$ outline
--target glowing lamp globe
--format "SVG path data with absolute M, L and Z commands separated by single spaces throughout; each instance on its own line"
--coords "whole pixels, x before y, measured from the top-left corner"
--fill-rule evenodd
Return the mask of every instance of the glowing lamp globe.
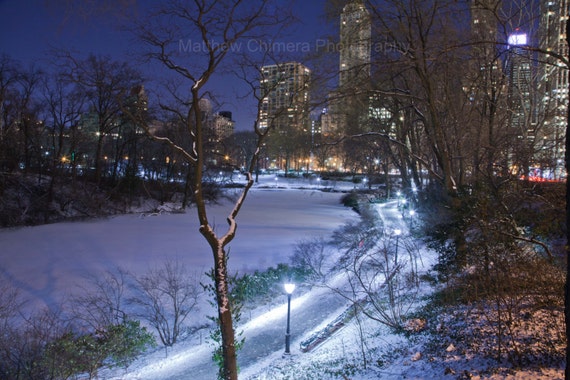
M 291 283 L 286 283 L 285 285 L 284 283 L 284 288 L 287 294 L 292 294 L 295 288 L 295 284 Z

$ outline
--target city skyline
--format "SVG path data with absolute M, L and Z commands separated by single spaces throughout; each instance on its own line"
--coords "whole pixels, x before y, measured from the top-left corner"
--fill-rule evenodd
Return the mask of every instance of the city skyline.
M 328 21 L 327 25 L 336 26 L 327 39 L 316 33 L 316 27 L 309 28 L 312 32 L 308 34 L 299 30 L 280 39 L 268 40 L 248 38 L 225 47 L 232 52 L 258 54 L 271 53 L 276 63 L 283 56 L 285 62 L 299 62 L 316 76 L 322 75 L 322 66 L 317 71 L 311 68 L 316 63 L 310 59 L 313 53 L 335 53 L 339 65 L 335 68 L 338 85 L 329 85 L 329 111 L 337 112 L 334 118 L 321 116 L 322 125 L 311 129 L 309 123 L 303 130 L 320 131 L 324 134 L 330 131 L 347 132 L 350 124 L 342 119 L 351 120 L 353 133 L 366 129 L 372 114 L 385 113 L 384 120 L 390 119 L 389 110 L 379 104 L 374 105 L 377 109 L 370 111 L 370 100 L 379 101 L 375 92 L 381 85 L 369 79 L 371 74 L 381 63 L 382 56 L 371 57 L 371 50 L 382 39 L 403 45 L 407 40 L 400 41 L 388 32 L 378 32 L 378 25 L 372 30 L 368 3 L 361 0 L 355 0 L 344 3 L 336 22 Z M 19 59 L 18 55 L 10 55 L 11 49 L 24 57 L 42 55 L 41 59 L 33 61 L 36 66 L 45 66 L 54 57 L 34 47 L 34 43 L 53 48 L 64 48 L 66 44 L 82 43 L 105 54 L 118 48 L 120 58 L 109 55 L 114 59 L 124 59 L 138 68 L 145 67 L 146 73 L 162 75 L 156 68 L 156 64 L 148 66 L 133 55 L 137 50 L 133 41 L 114 28 L 114 21 L 109 20 L 98 23 L 105 12 L 76 20 L 66 20 L 69 14 L 60 14 L 63 8 L 36 8 L 20 26 L 15 26 L 26 10 L 2 1 L 0 10 L 8 9 L 14 11 L 2 13 L 9 22 L 1 25 L 8 30 L 19 28 L 26 30 L 26 34 L 3 33 L 2 45 L 11 58 Z M 480 100 L 488 96 L 483 91 L 495 91 L 497 80 L 507 80 L 505 91 L 512 95 L 521 82 L 514 84 L 513 65 L 507 67 L 510 61 L 521 67 L 521 58 L 508 53 L 508 36 L 499 35 L 495 9 L 501 5 L 500 0 L 477 0 L 471 6 L 472 51 L 479 61 L 464 76 L 476 86 L 487 86 L 485 90 L 471 88 L 475 106 L 488 107 Z M 554 66 L 541 71 L 541 89 L 535 78 L 527 84 L 528 89 L 521 92 L 541 91 L 545 94 L 541 99 L 521 108 L 512 102 L 496 98 L 491 101 L 509 108 L 512 123 L 521 124 L 521 110 L 533 107 L 526 116 L 544 112 L 542 141 L 550 140 L 542 147 L 534 146 L 529 149 L 540 149 L 544 163 L 551 156 L 555 162 L 561 162 L 563 147 L 561 143 L 567 99 L 567 78 L 563 71 Z M 244 89 L 230 73 L 232 67 L 225 67 L 212 77 L 202 93 L 210 97 L 215 112 L 224 111 L 232 112 L 236 131 L 248 130 L 256 118 L 257 111 L 250 96 L 247 100 L 242 97 Z M 520 33 L 528 34 L 529 46 L 541 42 L 540 47 L 546 50 L 560 49 L 565 52 L 556 16 L 563 20 L 567 15 L 567 2 L 542 1 L 540 5 L 549 12 L 541 18 L 540 33 L 521 27 Z M 194 53 L 204 53 L 207 41 L 195 40 L 190 36 L 181 36 L 177 44 L 184 65 Z M 313 8 L 314 13 L 306 12 L 300 25 L 307 25 L 321 17 L 324 2 Z M 149 93 L 149 106 L 153 104 L 152 96 L 161 96 L 151 77 L 143 82 Z M 143 11 L 148 4 L 135 2 L 135 8 L 121 9 L 121 2 L 116 10 L 126 11 L 117 18 L 124 17 L 130 12 Z M 535 126 L 529 124 L 520 136 L 527 135 L 536 141 Z M 327 96 L 311 96 L 314 104 L 324 105 Z M 307 107 L 303 106 L 299 118 L 306 118 Z M 527 76 L 541 68 L 533 66 L 527 70 Z M 405 59 L 406 49 L 396 51 Z M 566 9 L 566 13 L 557 11 L 556 5 Z M 80 51 L 80 54 L 99 53 L 95 51 Z M 24 69 L 31 62 L 20 61 Z M 363 109 L 348 111 L 354 105 Z M 510 25 L 515 32 L 520 28 L 516 25 Z M 89 19 L 81 29 L 78 24 Z M 26 22 L 36 25 L 28 28 Z M 115 41 L 113 36 L 122 36 Z M 217 41 L 208 41 L 215 46 Z M 96 30 L 93 35 L 88 30 Z M 556 113 L 553 118 L 548 115 Z
M 53 63 L 53 58 L 49 53 L 55 49 L 64 49 L 81 56 L 92 54 L 110 57 L 114 60 L 125 60 L 142 71 L 146 80 L 145 87 L 151 89 L 160 78 L 159 73 L 170 75 L 165 69 L 154 63 L 143 62 L 141 58 L 140 43 L 135 40 L 133 35 L 121 29 L 130 16 L 139 16 L 153 3 L 148 1 L 120 2 L 111 4 L 103 3 L 106 8 L 98 9 L 99 13 L 87 14 L 75 9 L 75 15 L 67 8 L 65 2 L 48 2 L 37 0 L 17 2 L 4 0 L 0 2 L 0 54 L 5 54 L 22 63 L 23 69 L 33 65 L 37 67 L 46 67 Z M 309 48 L 313 52 L 319 50 L 333 51 L 337 46 L 322 36 L 331 31 L 331 25 L 324 20 L 324 0 L 302 3 L 302 12 L 297 12 L 300 17 L 294 28 L 278 41 L 253 39 L 241 42 L 233 49 L 258 53 L 266 49 L 274 49 L 277 54 L 304 54 Z M 254 100 L 245 97 L 250 88 L 241 80 L 230 74 L 219 74 L 212 78 L 208 90 L 216 94 L 216 100 L 220 102 L 216 111 L 227 110 L 232 112 L 236 130 L 250 130 L 257 111 L 253 109 Z M 189 48 L 188 55 L 193 53 L 192 49 L 203 49 L 202 42 L 182 35 L 180 42 L 180 49 Z M 292 6 L 300 6 L 294 1 Z M 151 92 L 151 107 L 153 101 Z

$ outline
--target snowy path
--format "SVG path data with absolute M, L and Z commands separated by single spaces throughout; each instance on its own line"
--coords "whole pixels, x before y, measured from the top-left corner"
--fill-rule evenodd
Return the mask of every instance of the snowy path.
M 375 204 L 377 212 L 384 225 L 386 229 L 391 230 L 396 229 L 400 229 L 404 235 L 407 234 L 408 228 L 406 221 L 403 219 L 402 215 L 398 209 L 397 203 L 396 199 L 388 202 L 379 204 Z
M 242 331 L 245 338 L 244 347 L 238 353 L 238 363 L 240 368 L 245 369 L 254 366 L 272 356 L 282 356 L 284 351 L 287 309 L 286 298 L 283 296 L 283 303 L 276 307 L 259 315 L 243 325 L 236 328 L 237 332 Z M 325 287 L 318 287 L 300 296 L 293 295 L 291 306 L 291 351 L 292 357 L 302 354 L 299 348 L 300 342 L 312 333 L 320 329 L 345 310 L 348 304 L 346 300 Z M 212 346 L 206 342 L 200 343 L 196 341 L 195 345 L 178 351 L 167 358 L 149 360 L 149 364 L 134 371 L 129 371 L 129 378 L 143 380 L 214 380 L 217 369 L 211 358 Z M 123 379 L 122 374 L 111 377 L 116 380 Z M 338 285 L 339 277 L 332 280 Z
M 255 364 L 272 354 L 280 354 L 284 352 L 286 317 L 286 303 L 259 316 L 237 329 L 244 332 L 245 342 L 243 349 L 238 352 L 238 363 L 240 368 L 246 368 Z M 324 288 L 319 288 L 297 298 L 292 297 L 291 314 L 291 355 L 299 354 L 299 344 L 302 339 L 328 319 L 343 311 L 347 304 L 346 300 Z M 193 355 L 187 355 L 188 364 L 178 370 L 162 374 L 149 372 L 141 377 L 136 377 L 141 379 L 172 380 L 183 380 L 187 379 L 200 380 L 215 379 L 216 368 L 209 355 L 198 354 L 203 350 L 196 350 Z M 207 348 L 208 354 L 212 347 L 204 343 Z

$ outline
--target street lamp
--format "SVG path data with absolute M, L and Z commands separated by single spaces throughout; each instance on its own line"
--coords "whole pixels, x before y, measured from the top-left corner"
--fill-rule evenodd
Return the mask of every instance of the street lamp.
M 400 229 L 396 229 L 394 230 L 394 234 L 396 237 L 396 243 L 395 258 L 395 262 L 397 262 L 398 258 L 398 251 L 399 241 L 399 237 L 402 232 Z
M 415 210 L 410 210 L 409 212 L 410 218 L 410 222 L 411 228 L 413 228 L 413 224 L 414 220 Z
M 288 299 L 287 317 L 287 321 L 285 345 L 285 354 L 290 354 L 290 313 L 291 299 L 291 295 L 293 292 L 295 288 L 295 284 L 293 283 L 285 283 L 284 286 L 285 292 L 287 293 Z

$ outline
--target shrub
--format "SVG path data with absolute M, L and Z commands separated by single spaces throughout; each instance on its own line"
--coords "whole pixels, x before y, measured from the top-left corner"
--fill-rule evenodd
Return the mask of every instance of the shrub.
M 140 354 L 150 347 L 155 345 L 154 337 L 147 331 L 145 327 L 141 327 L 139 321 L 125 321 L 124 323 L 108 326 L 93 333 L 80 335 L 76 333 L 69 331 L 58 338 L 48 343 L 45 350 L 43 364 L 47 367 L 51 367 L 56 378 L 67 378 L 80 373 L 87 373 L 91 376 L 96 375 L 97 371 L 105 365 L 126 367 Z
M 341 201 L 342 204 L 346 207 L 350 207 L 357 212 L 359 212 L 359 207 L 358 196 L 356 192 L 351 192 L 342 196 Z

